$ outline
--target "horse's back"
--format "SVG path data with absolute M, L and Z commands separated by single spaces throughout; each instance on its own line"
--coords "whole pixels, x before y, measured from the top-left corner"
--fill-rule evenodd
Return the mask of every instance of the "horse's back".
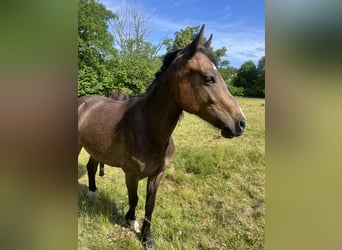
M 84 117 L 85 115 L 94 118 L 99 115 L 103 116 L 103 121 L 107 120 L 106 117 L 109 117 L 115 113 L 114 115 L 117 116 L 121 113 L 122 113 L 125 108 L 124 105 L 125 106 L 123 102 L 114 101 L 114 100 L 106 97 L 100 96 L 83 96 L 78 98 L 78 108 L 79 124 L 80 122 L 80 118 Z
M 87 105 L 89 108 L 92 104 L 93 105 L 96 103 L 105 103 L 110 101 L 112 100 L 106 97 L 100 96 L 82 96 L 78 98 L 78 107 L 80 108 L 82 106 Z

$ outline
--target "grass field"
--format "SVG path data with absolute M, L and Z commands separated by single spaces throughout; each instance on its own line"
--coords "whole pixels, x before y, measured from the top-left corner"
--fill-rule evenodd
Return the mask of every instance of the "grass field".
M 241 137 L 230 139 L 220 138 L 220 131 L 195 116 L 185 113 L 173 134 L 176 150 L 175 155 L 159 187 L 151 228 L 157 249 L 264 249 L 265 238 L 264 234 L 265 222 L 265 99 L 238 98 L 237 99 L 247 118 L 247 127 L 245 132 Z M 78 167 L 78 249 L 143 249 L 141 243 L 134 233 L 124 226 L 125 222 L 124 216 L 128 209 L 128 199 L 122 170 L 117 168 L 105 167 L 105 177 L 96 177 L 99 197 L 95 199 L 87 198 L 87 183 L 86 164 L 89 156 L 83 150 L 79 156 Z M 142 225 L 144 215 L 145 193 L 146 180 L 142 180 L 139 185 L 139 202 L 136 213 L 138 222 Z

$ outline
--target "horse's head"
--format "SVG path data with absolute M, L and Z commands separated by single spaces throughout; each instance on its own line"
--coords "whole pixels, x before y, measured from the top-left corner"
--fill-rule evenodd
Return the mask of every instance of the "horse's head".
M 229 91 L 225 82 L 220 73 L 215 65 L 215 61 L 209 51 L 212 36 L 202 45 L 204 25 L 203 25 L 197 37 L 186 47 L 178 53 L 170 68 L 173 68 L 172 72 L 173 76 L 172 87 L 177 105 L 182 109 L 186 111 L 197 115 L 221 130 L 222 136 L 228 138 L 241 135 L 246 125 L 246 119 L 241 109 Z

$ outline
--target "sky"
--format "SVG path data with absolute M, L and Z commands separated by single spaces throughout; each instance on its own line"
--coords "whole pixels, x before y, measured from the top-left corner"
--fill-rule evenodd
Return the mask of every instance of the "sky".
M 186 0 L 179 1 L 172 0 L 98 0 L 109 9 L 115 13 L 125 6 L 133 3 L 139 6 L 147 16 L 152 29 L 152 31 L 146 39 L 156 45 L 166 37 L 174 39 L 174 33 L 190 26 L 200 26 L 205 23 L 205 38 L 213 34 L 212 46 L 215 50 L 224 47 L 227 49 L 227 55 L 224 59 L 228 60 L 231 66 L 238 68 L 246 61 L 251 60 L 256 64 L 261 57 L 265 55 L 265 5 L 264 0 Z M 166 52 L 164 47 L 160 52 L 162 54 Z

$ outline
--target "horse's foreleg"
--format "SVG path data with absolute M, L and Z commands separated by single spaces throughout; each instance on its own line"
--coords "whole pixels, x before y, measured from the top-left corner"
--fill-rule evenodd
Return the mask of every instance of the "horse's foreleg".
M 129 205 L 129 210 L 126 215 L 125 217 L 127 221 L 130 225 L 131 230 L 132 230 L 137 233 L 140 232 L 139 225 L 136 220 L 135 214 L 135 210 L 138 203 L 138 198 L 137 191 L 139 179 L 137 177 L 126 174 L 126 186 L 128 191 Z
M 146 248 L 153 249 L 155 248 L 154 242 L 152 238 L 150 230 L 152 215 L 154 209 L 156 196 L 158 187 L 164 173 L 165 172 L 160 172 L 158 175 L 149 177 L 148 179 L 147 186 L 147 192 L 145 208 L 145 216 L 142 228 L 142 233 L 141 235 L 143 243 Z
M 90 196 L 95 194 L 97 187 L 96 189 L 95 176 L 97 171 L 98 165 L 98 161 L 97 161 L 91 157 L 90 157 L 88 162 L 87 165 L 88 176 L 89 190 L 88 195 Z

